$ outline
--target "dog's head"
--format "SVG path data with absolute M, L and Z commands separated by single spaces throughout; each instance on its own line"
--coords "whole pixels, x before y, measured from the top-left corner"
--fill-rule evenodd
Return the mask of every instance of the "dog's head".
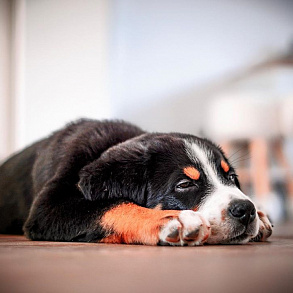
M 166 210 L 193 210 L 201 212 L 210 223 L 212 228 L 208 243 L 245 243 L 257 235 L 259 228 L 259 219 L 253 202 L 242 192 L 234 169 L 225 156 L 221 149 L 208 140 L 199 138 L 194 136 L 174 133 L 175 134 L 145 134 L 110 148 L 98 159 L 83 169 L 80 174 L 79 188 L 88 200 L 121 198 L 128 199 L 140 205 L 150 208 L 158 208 Z

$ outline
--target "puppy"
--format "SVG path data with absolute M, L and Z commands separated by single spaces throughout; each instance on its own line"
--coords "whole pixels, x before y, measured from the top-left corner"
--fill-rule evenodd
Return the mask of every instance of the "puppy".
M 241 192 L 236 173 L 221 149 L 208 140 L 191 135 L 176 133 L 146 133 L 137 127 L 121 121 L 107 121 L 79 120 L 54 133 L 49 137 L 38 142 L 12 157 L 0 167 L 0 233 L 22 233 L 22 226 L 26 236 L 32 240 L 75 241 L 156 245 L 201 245 L 205 243 L 214 244 L 242 244 L 252 241 L 264 241 L 272 234 L 272 227 L 265 214 L 257 210 L 250 198 Z

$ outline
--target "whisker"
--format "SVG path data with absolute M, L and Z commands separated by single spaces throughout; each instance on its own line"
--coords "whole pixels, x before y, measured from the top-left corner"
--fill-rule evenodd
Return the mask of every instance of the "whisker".
M 236 159 L 241 159 L 245 157 L 250 156 L 250 152 L 247 152 L 245 153 L 240 156 L 234 159 L 238 160 Z
M 236 164 L 242 162 L 247 161 L 251 158 L 250 157 L 246 157 L 248 158 L 239 159 L 232 161 L 231 164 Z
M 247 153 L 237 158 L 236 158 L 230 162 L 233 164 L 249 160 L 251 157 L 248 151 Z
M 239 148 L 238 150 L 231 154 L 228 158 L 229 160 L 243 149 L 244 148 Z

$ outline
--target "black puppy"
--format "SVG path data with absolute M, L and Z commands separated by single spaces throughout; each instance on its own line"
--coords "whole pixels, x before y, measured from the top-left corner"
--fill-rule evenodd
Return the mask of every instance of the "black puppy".
M 22 226 L 26 236 L 33 240 L 74 241 L 94 241 L 108 243 L 125 243 L 186 245 L 199 245 L 205 243 L 246 243 L 250 241 L 265 241 L 271 234 L 272 229 L 268 218 L 261 212 L 257 211 L 252 201 L 241 192 L 235 171 L 219 147 L 207 140 L 190 135 L 175 133 L 145 133 L 135 126 L 119 121 L 105 121 L 82 120 L 71 124 L 47 138 L 38 142 L 12 157 L 0 167 L 0 233 L 22 233 Z

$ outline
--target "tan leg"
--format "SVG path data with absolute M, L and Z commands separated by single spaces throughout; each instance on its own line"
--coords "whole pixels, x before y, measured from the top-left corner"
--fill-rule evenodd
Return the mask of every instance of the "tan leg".
M 268 199 L 268 197 L 271 192 L 269 173 L 268 149 L 268 142 L 263 139 L 255 139 L 250 142 L 251 162 L 251 178 L 253 185 L 256 197 L 260 202 L 265 203 Z
M 290 165 L 286 156 L 283 149 L 283 142 L 280 138 L 274 145 L 274 154 L 277 160 L 279 165 L 281 166 L 285 173 L 285 185 L 287 193 L 286 199 L 286 203 L 285 207 L 287 212 L 287 215 L 292 221 L 293 217 L 293 174 L 291 170 Z
M 274 144 L 274 153 L 279 164 L 285 172 L 285 182 L 288 194 L 289 197 L 292 202 L 293 200 L 293 175 L 291 171 L 290 166 L 287 159 L 285 154 L 283 150 L 283 144 L 281 139 Z

